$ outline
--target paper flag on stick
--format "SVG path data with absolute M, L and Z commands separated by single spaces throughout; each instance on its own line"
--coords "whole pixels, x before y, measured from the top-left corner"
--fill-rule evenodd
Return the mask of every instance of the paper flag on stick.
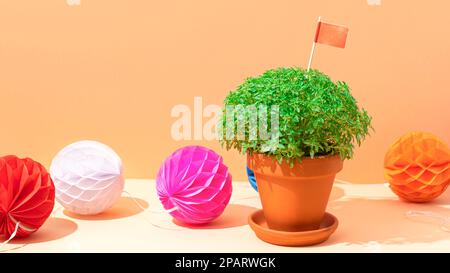
M 341 48 L 345 48 L 348 31 L 349 31 L 347 27 L 322 22 L 320 16 L 318 19 L 318 23 L 314 40 L 312 46 L 309 60 L 308 65 L 308 72 L 311 68 L 312 62 L 314 56 L 315 48 L 317 43 L 330 45 Z
M 317 28 L 315 39 L 315 43 L 325 44 L 341 48 L 345 48 L 348 31 L 348 27 L 321 22 L 319 20 Z

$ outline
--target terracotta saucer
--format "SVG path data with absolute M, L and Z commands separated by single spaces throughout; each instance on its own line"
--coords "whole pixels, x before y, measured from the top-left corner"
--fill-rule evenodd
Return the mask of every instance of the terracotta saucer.
M 277 245 L 286 246 L 307 246 L 321 243 L 327 240 L 336 229 L 338 225 L 338 219 L 330 213 L 326 213 L 318 230 L 295 232 L 288 232 L 269 229 L 268 227 L 262 210 L 258 210 L 250 215 L 248 219 L 249 224 L 253 231 L 256 233 L 257 237 L 266 242 Z

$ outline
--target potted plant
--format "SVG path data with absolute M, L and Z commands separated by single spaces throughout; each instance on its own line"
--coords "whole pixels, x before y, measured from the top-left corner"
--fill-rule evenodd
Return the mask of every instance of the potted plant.
M 355 144 L 360 145 L 369 132 L 371 125 L 371 118 L 365 110 L 359 108 L 346 83 L 342 82 L 334 82 L 325 74 L 317 70 L 306 70 L 294 67 L 269 70 L 260 76 L 246 79 L 236 90 L 229 93 L 224 102 L 225 106 L 219 121 L 221 144 L 228 150 L 234 148 L 247 155 L 247 164 L 255 173 L 265 219 L 270 229 L 289 232 L 305 231 L 318 229 L 324 215 L 336 173 L 342 169 L 344 160 L 352 157 Z M 272 130 L 270 138 L 254 138 L 255 131 Z M 255 128 L 254 114 L 265 107 L 270 110 L 258 114 L 258 122 Z M 274 113 L 274 109 L 278 111 L 276 120 L 268 116 Z M 266 115 L 267 124 L 259 122 Z M 244 133 L 235 131 L 245 127 Z M 235 112 L 229 112 L 232 107 Z M 229 134 L 232 130 L 236 134 Z

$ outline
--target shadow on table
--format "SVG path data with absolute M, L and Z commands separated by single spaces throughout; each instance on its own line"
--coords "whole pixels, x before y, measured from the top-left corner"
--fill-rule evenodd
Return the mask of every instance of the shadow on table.
M 446 190 L 443 194 L 434 200 L 432 204 L 439 205 L 445 205 L 450 206 L 450 190 Z M 450 215 L 449 216 L 450 218 Z
M 224 212 L 219 218 L 212 222 L 208 224 L 199 225 L 195 225 L 183 223 L 175 219 L 172 220 L 176 225 L 193 229 L 221 229 L 234 227 L 243 226 L 248 224 L 248 216 L 259 209 L 250 206 L 239 204 L 229 204 L 226 208 Z M 332 191 L 330 195 L 330 200 L 335 200 L 339 199 L 345 195 L 344 190 L 338 187 L 333 187 Z M 241 199 L 237 199 L 238 201 L 242 201 L 247 198 L 243 198 Z M 256 196 L 254 197 L 258 199 L 260 197 Z
M 50 217 L 39 230 L 27 237 L 23 238 L 17 238 L 12 240 L 9 244 L 31 244 L 38 243 L 47 242 L 60 239 L 69 235 L 75 232 L 78 227 L 76 223 L 68 219 L 61 218 L 55 217 Z
M 121 197 L 115 205 L 102 213 L 95 215 L 81 215 L 73 213 L 67 210 L 63 212 L 66 216 L 76 219 L 83 220 L 110 220 L 129 217 L 143 212 L 143 208 L 148 208 L 148 203 L 141 199 L 133 197 L 134 198 L 128 197 Z M 135 203 L 139 203 L 140 207 Z
M 439 214 L 443 216 L 450 217 L 450 209 L 439 206 L 439 202 L 425 203 L 426 204 L 411 203 L 394 199 L 378 199 L 350 198 L 330 202 L 327 209 L 339 219 L 339 226 L 335 234 L 332 235 L 329 240 L 321 245 L 328 245 L 340 243 L 359 244 L 375 243 L 386 244 L 426 243 L 450 239 L 450 233 L 442 230 L 439 222 L 424 218 L 414 220 L 406 217 L 406 212 L 411 210 L 422 211 L 430 211 Z
M 192 225 L 183 223 L 174 219 L 173 222 L 177 225 L 193 229 L 222 229 L 235 227 L 247 225 L 248 216 L 252 213 L 258 209 L 250 206 L 235 204 L 229 204 L 226 208 L 221 216 L 212 222 L 207 224 L 197 225 Z
M 336 200 L 340 199 L 341 198 L 345 195 L 345 191 L 341 188 L 337 186 L 334 186 L 330 194 L 329 200 L 330 202 Z

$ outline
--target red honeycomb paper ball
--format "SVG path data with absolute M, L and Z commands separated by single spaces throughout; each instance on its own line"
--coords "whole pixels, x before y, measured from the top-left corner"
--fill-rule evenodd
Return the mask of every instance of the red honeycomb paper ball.
M 400 198 L 413 202 L 427 202 L 433 200 L 444 192 L 450 183 L 450 150 L 446 144 L 438 138 L 430 133 L 420 132 L 413 132 L 400 137 L 389 149 L 385 157 L 384 163 L 385 177 L 388 181 L 393 192 L 397 194 Z
M 9 237 L 15 229 L 17 222 L 19 222 L 19 226 L 17 232 L 16 237 L 24 237 L 38 230 L 50 215 L 54 207 L 55 193 L 55 188 L 50 176 L 42 165 L 28 158 L 22 159 L 15 156 L 5 156 L 0 158 L 0 236 Z

